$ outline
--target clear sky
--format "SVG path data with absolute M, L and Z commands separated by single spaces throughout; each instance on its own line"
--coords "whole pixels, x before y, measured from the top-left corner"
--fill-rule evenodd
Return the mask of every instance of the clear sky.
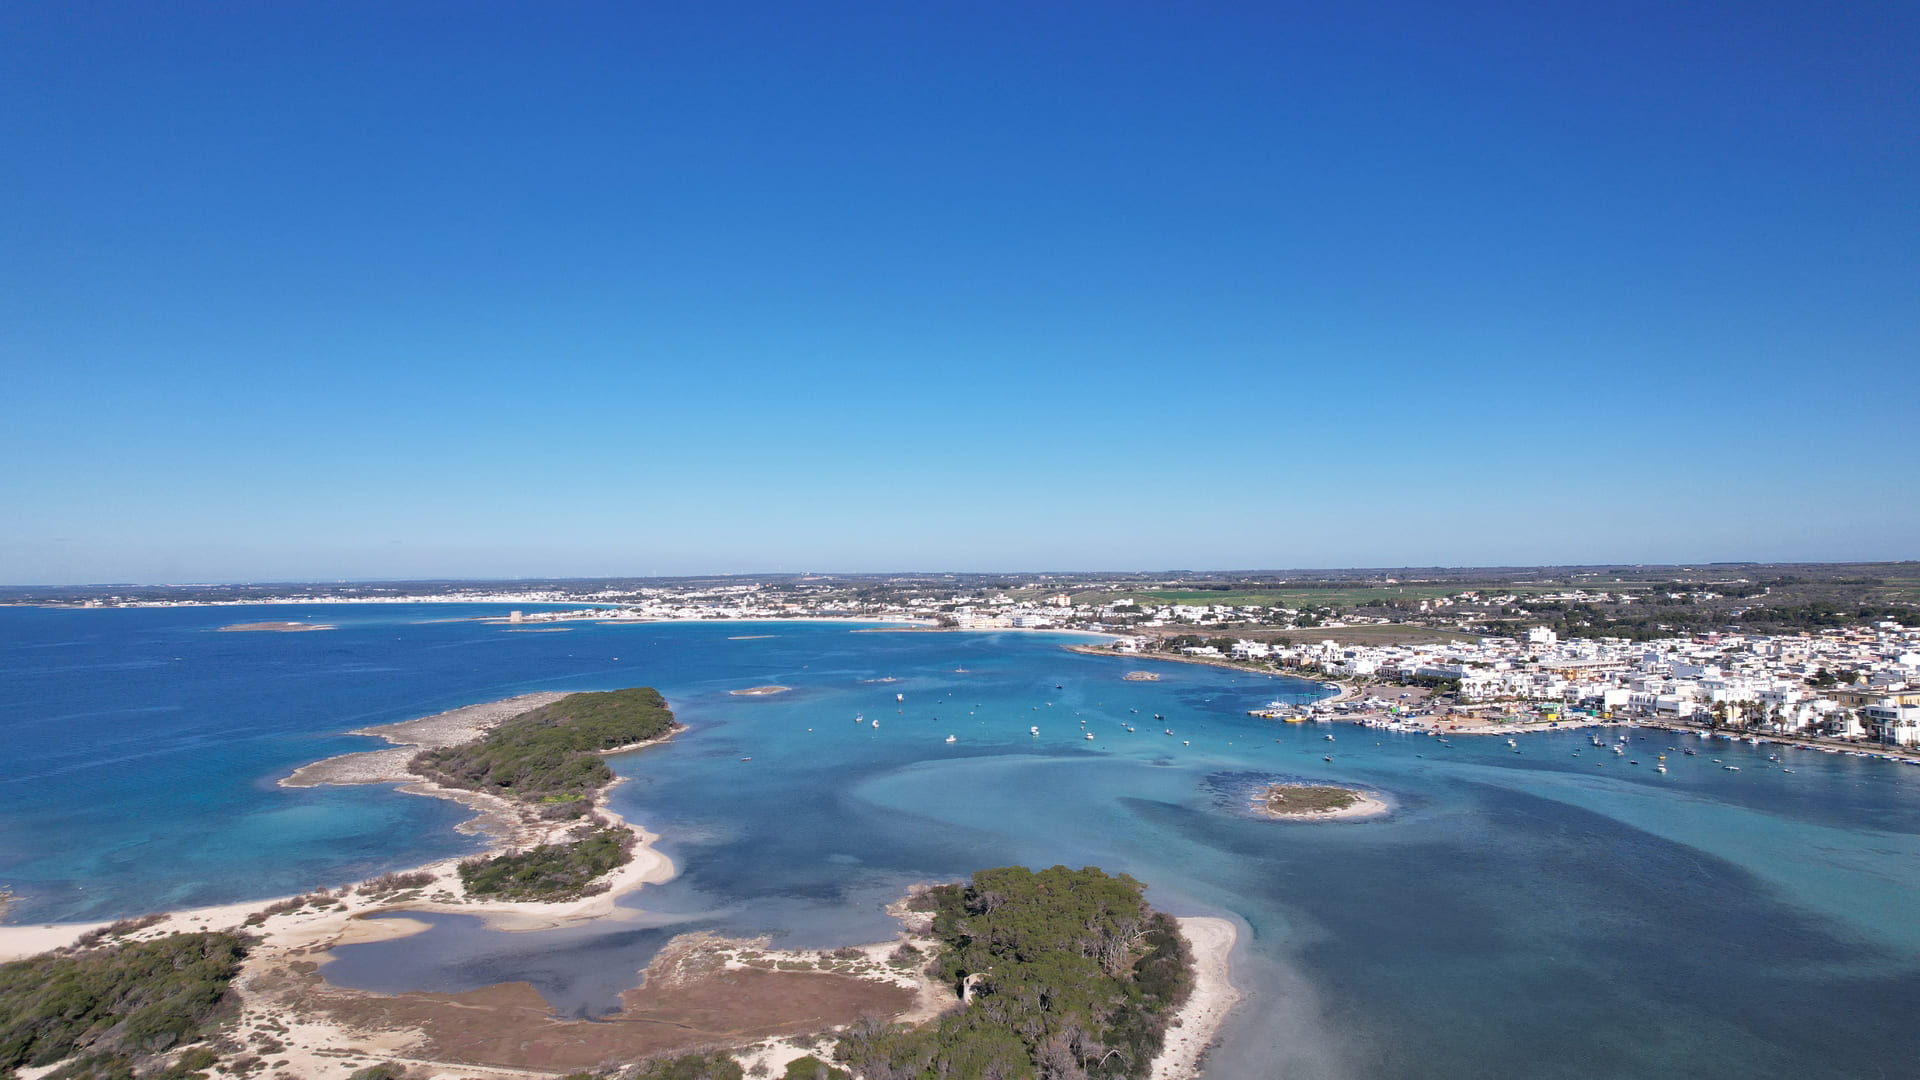
M 1907 3 L 1313 4 L 1027 3 L 460 3 L 6 4 L 0 21 L 0 583 L 637 574 L 787 570 L 1209 568 L 1920 557 L 1920 7 Z

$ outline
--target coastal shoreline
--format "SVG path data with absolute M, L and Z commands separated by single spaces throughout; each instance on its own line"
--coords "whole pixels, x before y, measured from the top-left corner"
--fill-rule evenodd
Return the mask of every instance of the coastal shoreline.
M 232 1034 L 239 1042 L 271 1042 L 292 1076 L 339 1076 L 384 1060 L 504 1078 L 551 1075 L 548 1069 L 479 1049 L 450 1054 L 446 1033 L 463 1014 L 471 1025 L 474 1009 L 501 1010 L 498 1023 L 536 1040 L 578 1021 L 539 1013 L 542 1004 L 514 983 L 456 995 L 373 993 L 326 983 L 325 970 L 337 946 L 393 941 L 431 929 L 419 914 L 476 915 L 491 930 L 518 932 L 547 930 L 599 920 L 643 917 L 617 902 L 646 885 L 671 880 L 677 869 L 654 845 L 660 838 L 601 804 L 595 814 L 636 837 L 631 859 L 605 877 L 599 893 L 560 903 L 468 898 L 458 873 L 462 863 L 555 840 L 575 823 L 540 822 L 521 805 L 493 793 L 448 787 L 412 773 L 407 764 L 422 750 L 468 743 L 506 720 L 568 696 L 561 692 L 541 692 L 453 709 L 416 719 L 355 730 L 390 743 L 386 748 L 336 755 L 301 767 L 278 782 L 284 786 L 395 784 L 402 793 L 450 799 L 475 812 L 458 830 L 487 835 L 487 849 L 331 890 L 176 911 L 108 939 L 138 942 L 177 933 L 229 931 L 255 937 L 234 985 L 241 1007 Z M 834 993 L 890 1001 L 904 989 L 912 994 L 901 1020 L 922 1023 L 958 1003 L 917 969 L 893 971 L 885 962 L 902 941 L 932 948 L 925 928 L 906 921 L 896 941 L 854 947 L 866 956 L 843 975 L 827 974 L 849 950 L 794 955 L 769 949 L 764 942 L 730 942 L 696 934 L 676 939 L 663 956 L 718 960 L 720 972 L 804 983 L 809 979 L 842 979 Z M 1194 956 L 1195 984 L 1152 1067 L 1154 1080 L 1194 1080 L 1206 1051 L 1241 995 L 1231 984 L 1228 958 L 1238 934 L 1227 918 L 1179 919 Z M 112 923 L 0 926 L 0 962 L 73 946 L 82 936 Z M 623 997 L 627 1009 L 637 1008 L 642 993 L 674 994 L 675 982 L 659 978 L 658 960 Z M 652 1038 L 642 1030 L 660 1030 L 650 1011 L 618 1026 L 619 1038 Z M 749 1027 L 802 1047 L 799 1034 L 778 1035 L 792 1025 L 771 1015 Z M 602 753 L 615 754 L 664 742 L 672 733 Z M 744 1040 L 740 1053 L 749 1056 L 768 1036 Z M 431 1014 L 418 1030 L 393 1020 Z M 425 878 L 382 889 L 381 878 Z M 756 1006 L 743 999 L 737 1008 L 754 1017 Z M 602 797 L 625 780 L 618 778 L 595 794 Z
M 392 941 L 431 929 L 418 914 L 471 914 L 498 932 L 542 931 L 594 921 L 644 919 L 644 913 L 618 905 L 623 897 L 676 876 L 673 862 L 654 848 L 660 837 L 601 804 L 593 812 L 610 827 L 634 836 L 629 861 L 599 879 L 600 891 L 568 901 L 508 901 L 469 898 L 458 873 L 462 863 L 562 839 L 578 822 L 544 822 L 522 805 L 492 793 L 447 787 L 406 771 L 407 762 L 423 749 L 465 743 L 501 722 L 568 695 L 540 692 L 356 731 L 396 744 L 384 749 L 339 755 L 298 768 L 282 785 L 399 783 L 398 792 L 456 800 L 476 813 L 457 829 L 489 836 L 487 850 L 312 893 L 174 911 L 149 922 L 125 919 L 105 940 L 132 943 L 180 933 L 229 932 L 253 937 L 234 985 L 240 1010 L 228 1037 L 237 1042 L 272 1045 L 281 1074 L 337 1078 L 384 1060 L 429 1067 L 438 1075 L 536 1078 L 556 1075 L 549 1062 L 529 1058 L 529 1047 L 592 1044 L 631 1058 L 738 1037 L 742 1046 L 818 1032 L 823 1008 L 837 1027 L 874 1008 L 912 1020 L 929 1018 L 949 1005 L 926 975 L 887 962 L 902 944 L 931 947 L 924 928 L 903 920 L 901 933 L 889 941 L 828 952 L 773 950 L 764 942 L 731 942 L 705 934 L 677 935 L 661 957 L 703 959 L 670 978 L 662 977 L 660 959 L 635 975 L 635 988 L 622 992 L 622 1011 L 594 1022 L 559 1016 L 524 982 L 498 984 L 469 992 L 384 994 L 328 984 L 324 970 L 338 946 Z M 0 926 L 0 963 L 75 946 L 87 934 L 117 925 L 99 922 Z M 604 757 L 665 742 L 682 726 L 657 738 L 600 752 Z M 596 1050 L 572 1066 L 589 1069 L 605 1055 Z M 595 793 L 600 798 L 626 780 L 618 776 Z
M 1177 922 L 1194 955 L 1195 980 L 1192 991 L 1167 1028 L 1162 1050 L 1152 1063 L 1149 1080 L 1195 1080 L 1201 1073 L 1201 1063 L 1225 1020 L 1244 995 L 1232 984 L 1230 958 L 1238 938 L 1236 923 L 1226 918 L 1209 916 L 1177 917 Z
M 1165 662 L 1206 666 L 1245 674 L 1287 679 L 1314 684 L 1323 689 L 1329 686 L 1338 686 L 1343 695 L 1351 689 L 1324 676 L 1291 674 L 1280 671 L 1253 668 L 1229 660 L 1194 656 L 1177 656 L 1158 653 L 1120 652 L 1101 646 L 1070 644 L 1060 646 L 1067 651 L 1088 655 L 1148 662 Z M 1318 699 L 1324 701 L 1337 701 L 1345 698 L 1338 697 Z
M 400 901 L 366 896 L 363 881 L 342 886 L 341 906 L 335 909 L 343 944 L 395 938 L 427 928 L 419 921 L 385 920 L 375 925 L 359 921 L 363 915 L 396 911 L 460 914 L 478 916 L 492 929 L 512 932 L 550 929 L 602 917 L 627 917 L 616 901 L 644 886 L 672 880 L 676 872 L 670 859 L 654 848 L 660 837 L 603 805 L 594 811 L 611 826 L 635 837 L 630 860 L 603 877 L 607 887 L 598 893 L 563 902 L 468 899 L 457 872 L 462 862 L 492 857 L 556 839 L 574 823 L 530 823 L 517 804 L 491 793 L 448 787 L 409 772 L 405 766 L 419 751 L 470 741 L 504 720 L 568 696 L 563 692 L 540 692 L 458 708 L 404 722 L 367 727 L 350 732 L 384 738 L 395 746 L 337 755 L 300 767 L 277 784 L 294 788 L 332 784 L 344 786 L 393 783 L 399 793 L 452 800 L 473 811 L 474 816 L 454 827 L 458 833 L 484 835 L 490 840 L 486 849 L 392 872 L 399 875 L 428 874 L 434 881 L 413 891 L 419 895 Z M 136 936 L 143 939 L 169 933 L 240 929 L 249 915 L 294 900 L 296 896 L 276 896 L 173 911 Z M 71 946 L 85 934 L 113 924 L 102 922 L 0 925 L 0 963 Z M 656 745 L 672 737 L 671 732 L 661 737 L 600 752 L 609 756 Z M 612 792 L 624 779 L 618 777 L 599 792 Z

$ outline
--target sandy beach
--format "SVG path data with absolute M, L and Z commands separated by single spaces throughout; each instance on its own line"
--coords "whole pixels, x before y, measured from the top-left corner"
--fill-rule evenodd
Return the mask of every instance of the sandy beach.
M 1232 920 L 1216 917 L 1185 917 L 1177 920 L 1193 952 L 1196 974 L 1194 989 L 1166 1032 L 1164 1047 L 1151 1066 L 1150 1080 L 1192 1080 L 1200 1074 L 1202 1059 L 1229 1013 L 1242 997 L 1230 978 L 1230 957 L 1238 936 Z

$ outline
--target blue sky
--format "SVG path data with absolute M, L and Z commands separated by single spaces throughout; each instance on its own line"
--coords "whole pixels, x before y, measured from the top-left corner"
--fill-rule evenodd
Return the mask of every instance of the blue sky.
M 1714 4 L 352 4 L 9 5 L 0 9 L 0 507 L 0 583 L 581 575 L 785 570 L 1207 568 L 1915 558 L 1920 369 L 1920 10 L 1906 4 Z

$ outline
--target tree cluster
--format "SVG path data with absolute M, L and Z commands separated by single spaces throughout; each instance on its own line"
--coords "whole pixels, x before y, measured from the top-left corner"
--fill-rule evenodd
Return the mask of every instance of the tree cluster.
M 666 735 L 679 727 L 661 695 L 654 688 L 643 687 L 604 692 L 577 693 L 504 722 L 481 738 L 460 746 L 420 752 L 409 765 L 414 772 L 450 786 L 487 791 L 532 802 L 586 799 L 613 780 L 613 774 L 599 753 Z
M 590 894 L 592 881 L 629 861 L 634 838 L 630 831 L 591 825 L 583 826 L 568 843 L 537 846 L 527 851 L 462 862 L 458 872 L 468 893 L 514 900 L 563 900 Z
M 203 1039 L 222 1014 L 227 991 L 245 953 L 245 940 L 230 933 L 193 933 L 0 964 L 0 1077 L 12 1077 L 21 1066 L 45 1066 L 70 1058 L 75 1059 L 51 1075 L 66 1080 L 132 1076 L 135 1065 L 179 1045 Z
M 1140 882 L 1091 867 L 1076 871 L 1058 865 L 1038 873 L 1019 866 L 980 871 L 967 884 L 941 886 L 926 894 L 935 911 L 934 932 L 944 946 L 931 970 L 968 999 L 967 1007 L 923 1028 L 859 1024 L 839 1042 L 838 1056 L 866 1080 L 1123 1080 L 1145 1076 L 1161 1046 L 1167 1022 L 1192 989 L 1192 957 L 1175 921 L 1145 905 Z

